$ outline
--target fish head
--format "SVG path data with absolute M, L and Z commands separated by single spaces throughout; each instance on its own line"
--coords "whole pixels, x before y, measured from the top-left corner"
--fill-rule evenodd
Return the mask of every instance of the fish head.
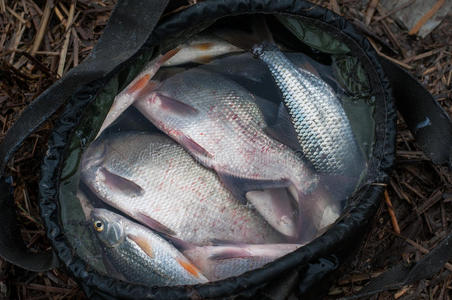
M 122 217 L 108 210 L 104 209 L 94 209 L 91 213 L 90 224 L 93 228 L 96 235 L 103 244 L 108 247 L 115 247 L 122 243 L 125 239 L 126 235 L 126 229 Z
M 91 177 L 94 175 L 95 171 L 99 169 L 105 161 L 107 152 L 107 144 L 98 139 L 89 146 L 84 153 L 82 157 L 81 164 L 81 169 L 85 176 Z

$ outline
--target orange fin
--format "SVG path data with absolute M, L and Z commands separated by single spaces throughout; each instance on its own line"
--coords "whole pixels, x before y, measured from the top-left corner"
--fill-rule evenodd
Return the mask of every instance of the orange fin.
M 130 87 L 128 88 L 127 93 L 131 94 L 136 92 L 140 90 L 144 87 L 151 77 L 151 75 L 149 74 L 145 74 L 144 76 L 137 81 Z
M 181 49 L 182 48 L 178 47 L 177 48 L 170 50 L 164 54 L 159 58 L 159 63 L 162 64 L 171 58 L 178 53 Z
M 142 88 L 139 92 L 136 97 L 137 100 L 147 96 L 155 90 L 159 84 L 159 82 L 153 80 L 149 80 L 146 85 L 142 87 Z
M 190 262 L 189 261 L 178 258 L 176 258 L 176 261 L 188 272 L 194 276 L 198 278 L 202 275 L 201 274 L 197 267 Z
M 202 51 L 206 51 L 214 47 L 215 44 L 211 42 L 206 42 L 204 43 L 200 43 L 192 46 L 192 47 Z
M 138 236 L 132 235 L 129 234 L 128 237 L 136 243 L 150 258 L 154 258 L 154 252 L 151 245 L 149 244 L 147 240 Z

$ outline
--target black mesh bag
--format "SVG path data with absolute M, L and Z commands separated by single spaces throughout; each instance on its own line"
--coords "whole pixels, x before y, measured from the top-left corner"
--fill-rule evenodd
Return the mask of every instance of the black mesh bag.
M 101 39 L 89 58 L 40 96 L 20 118 L 1 145 L 2 168 L 23 139 L 60 107 L 64 106 L 49 142 L 48 152 L 43 163 L 40 186 L 40 206 L 48 237 L 52 241 L 53 253 L 28 253 L 18 235 L 9 193 L 8 177 L 2 181 L 3 197 L 0 205 L 5 208 L 1 213 L 8 230 L 0 238 L 0 254 L 9 261 L 30 270 L 41 271 L 61 264 L 78 282 L 89 298 L 109 298 L 192 299 L 219 298 L 287 299 L 303 297 L 317 299 L 327 291 L 335 270 L 355 253 L 368 229 L 377 209 L 394 160 L 396 120 L 396 102 L 411 129 L 428 115 L 432 120 L 441 119 L 438 126 L 415 132 L 417 141 L 436 163 L 448 162 L 452 137 L 450 122 L 430 95 L 411 77 L 392 63 L 378 56 L 366 39 L 346 20 L 330 11 L 305 1 L 227 0 L 220 1 L 207 0 L 174 13 L 164 15 L 165 7 L 168 12 L 179 5 L 175 2 L 155 1 L 119 2 Z M 247 28 L 251 19 L 264 16 L 277 42 L 290 48 L 310 53 L 314 57 L 330 61 L 334 68 L 337 82 L 355 95 L 370 99 L 366 106 L 350 109 L 349 117 L 358 140 L 365 141 L 364 154 L 367 158 L 367 171 L 361 175 L 359 186 L 349 196 L 339 219 L 305 246 L 258 269 L 233 277 L 209 283 L 189 286 L 151 287 L 118 280 L 95 268 L 87 257 L 96 251 L 94 245 L 78 247 L 71 239 L 74 234 L 81 240 L 89 234 L 83 230 L 82 209 L 75 199 L 79 178 L 77 171 L 82 154 L 95 138 L 116 95 L 133 80 L 149 61 L 183 43 L 198 33 L 214 29 Z M 441 137 L 437 143 L 430 143 L 428 137 Z M 413 112 L 412 107 L 426 107 Z M 404 90 L 403 85 L 412 87 Z

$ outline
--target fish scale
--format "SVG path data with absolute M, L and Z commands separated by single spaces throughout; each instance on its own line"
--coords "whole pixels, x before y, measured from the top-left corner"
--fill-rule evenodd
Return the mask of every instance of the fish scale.
M 268 222 L 283 234 L 294 237 L 298 235 L 297 228 L 297 209 L 292 208 L 293 198 L 298 202 L 313 190 L 318 182 L 318 178 L 294 150 L 269 135 L 263 113 L 257 103 L 266 101 L 256 97 L 249 91 L 237 83 L 220 74 L 213 73 L 199 68 L 194 68 L 178 74 L 161 82 L 157 90 L 141 94 L 133 105 L 156 126 L 180 144 L 203 165 L 216 171 L 224 185 L 241 201 L 250 201 L 257 211 L 263 215 Z M 248 193 L 265 189 L 283 189 L 290 188 L 292 196 L 279 193 L 285 198 L 271 197 L 265 202 L 253 197 L 251 201 Z
M 131 132 L 112 135 L 104 140 L 100 140 L 92 144 L 83 157 L 82 166 L 82 179 L 100 199 L 156 230 L 169 229 L 174 236 L 187 242 L 204 245 L 216 239 L 238 242 L 255 243 L 265 243 L 285 240 L 261 216 L 247 206 L 241 204 L 221 183 L 215 173 L 198 164 L 183 148 L 170 139 L 162 135 Z M 149 222 L 149 218 L 157 223 Z
M 183 73 L 177 74 L 163 82 L 155 92 L 145 95 L 135 103 L 136 107 L 158 127 L 188 149 L 203 165 L 214 169 L 220 174 L 226 174 L 238 178 L 274 181 L 287 180 L 292 182 L 301 194 L 305 193 L 315 185 L 317 180 L 296 153 L 285 145 L 271 138 L 264 132 L 265 120 L 252 94 L 236 83 L 220 75 L 203 70 L 195 68 Z M 192 114 L 180 115 L 169 109 L 164 108 L 159 99 L 160 95 L 166 96 L 188 105 L 198 111 Z M 194 141 L 210 154 L 198 153 L 184 141 L 185 136 Z
M 253 53 L 266 64 L 283 96 L 283 100 L 294 125 L 301 148 L 304 155 L 320 173 L 335 174 L 344 174 L 348 168 L 352 168 L 355 162 L 359 161 L 360 153 L 348 119 L 338 99 L 330 87 L 323 80 L 306 70 L 295 67 L 275 45 L 265 44 L 254 47 Z
M 108 260 L 108 265 L 115 269 L 113 270 L 119 273 L 119 277 L 123 277 L 129 281 L 143 284 L 160 286 L 193 284 L 206 282 L 207 280 L 191 263 L 188 259 L 171 244 L 150 230 L 129 220 L 122 216 L 105 209 L 94 209 L 91 214 L 92 225 L 99 221 L 102 225 L 102 229 L 96 228 L 94 232 L 103 246 L 103 252 Z
M 192 247 L 183 251 L 183 254 L 193 262 L 203 273 L 209 280 L 214 281 L 224 279 L 233 276 L 237 276 L 251 270 L 259 268 L 299 248 L 303 244 L 276 244 L 248 245 L 242 244 L 240 245 L 221 245 L 197 247 Z

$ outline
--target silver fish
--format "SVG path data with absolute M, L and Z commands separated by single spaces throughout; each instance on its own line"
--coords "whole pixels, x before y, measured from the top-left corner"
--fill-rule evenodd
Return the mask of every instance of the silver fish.
M 192 261 L 203 273 L 210 281 L 215 281 L 242 274 L 252 270 L 257 269 L 274 260 L 294 251 L 303 245 L 301 244 L 266 244 L 262 245 L 230 245 L 214 246 L 194 247 L 187 250 L 183 251 L 184 255 Z
M 162 135 L 142 133 L 115 134 L 103 140 L 96 141 L 87 150 L 82 160 L 82 179 L 99 198 L 153 229 L 190 243 L 205 245 L 216 239 L 244 243 L 272 243 L 285 241 L 283 237 L 276 231 L 258 214 L 247 206 L 240 204 L 227 189 L 223 187 L 215 173 L 198 164 L 184 149 L 172 140 Z
M 262 44 L 253 47 L 253 53 L 266 64 L 283 95 L 283 99 L 295 128 L 303 154 L 312 164 L 318 172 L 330 174 L 345 174 L 351 167 L 358 171 L 361 167 L 357 163 L 360 159 L 360 152 L 352 131 L 350 123 L 340 103 L 333 90 L 323 80 L 306 70 L 298 68 L 273 44 Z
M 147 64 L 144 68 L 128 86 L 116 96 L 112 105 L 97 135 L 97 137 L 110 125 L 133 103 L 138 92 L 147 84 L 157 84 L 152 80 L 154 76 L 161 67 L 172 67 L 189 63 L 206 63 L 221 55 L 237 52 L 244 51 L 219 38 L 208 34 L 195 35 L 195 36 L 186 42 L 171 50 L 164 54 L 159 55 Z
M 111 266 L 128 281 L 153 286 L 184 285 L 203 283 L 208 282 L 204 276 L 186 257 L 167 241 L 162 238 L 147 228 L 133 222 L 117 214 L 105 209 L 94 209 L 91 214 L 91 224 L 96 235 L 102 244 L 106 258 Z
M 149 62 L 144 68 L 128 86 L 116 96 L 108 113 L 102 125 L 97 134 L 96 138 L 100 136 L 102 132 L 116 120 L 135 100 L 136 95 L 140 92 L 142 88 L 146 86 L 149 88 L 149 85 L 153 83 L 151 80 L 160 68 L 162 64 L 175 55 L 180 49 L 176 48 L 176 49 L 171 50 L 164 54 L 158 56 L 154 59 Z
M 265 134 L 266 123 L 253 95 L 238 84 L 220 75 L 196 68 L 185 72 L 177 74 L 161 83 L 158 88 L 147 93 L 145 88 L 134 105 L 155 125 L 187 149 L 201 164 L 216 171 L 222 181 L 233 194 L 240 199 L 244 199 L 247 192 L 256 190 L 294 186 L 296 191 L 295 200 L 300 199 L 316 185 L 317 179 L 292 149 Z M 296 234 L 291 223 L 274 221 L 272 225 L 276 224 L 287 225 L 276 229 L 292 237 Z M 281 205 L 288 205 L 287 201 L 280 199 L 273 200 Z M 292 217 L 276 215 L 276 218 L 290 219 Z M 259 204 L 254 203 L 257 210 L 260 210 Z
M 191 62 L 200 63 L 205 63 L 209 62 L 216 57 L 226 54 L 237 52 L 243 52 L 243 50 L 215 36 L 206 34 L 197 35 L 186 42 L 178 46 L 181 50 L 174 56 L 163 64 L 163 66 L 177 66 Z

